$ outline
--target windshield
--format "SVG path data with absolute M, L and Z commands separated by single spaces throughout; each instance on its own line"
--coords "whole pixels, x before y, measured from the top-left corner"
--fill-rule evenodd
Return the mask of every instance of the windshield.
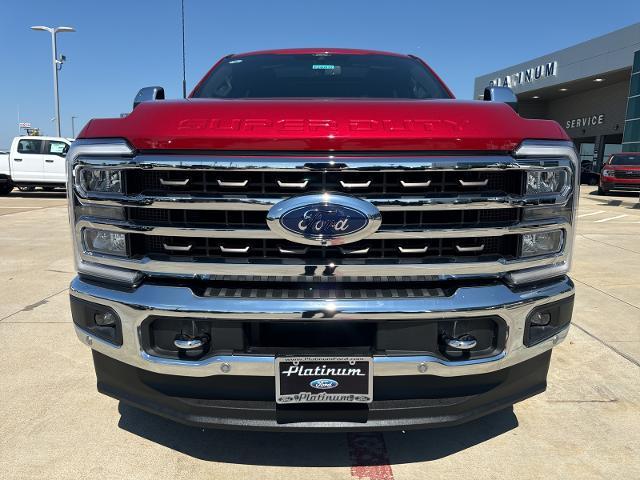
M 610 165 L 623 165 L 636 166 L 640 166 L 640 155 L 614 155 L 610 161 Z
M 260 54 L 241 57 L 228 57 L 206 77 L 193 94 L 193 98 L 383 98 L 408 99 L 439 99 L 451 97 L 439 80 L 419 61 L 410 57 L 376 54 Z

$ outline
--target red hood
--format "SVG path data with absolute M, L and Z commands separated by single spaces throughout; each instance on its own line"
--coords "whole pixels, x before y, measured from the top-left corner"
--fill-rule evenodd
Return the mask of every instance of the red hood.
M 260 150 L 321 151 L 383 151 L 473 150 L 511 151 L 524 139 L 554 139 L 565 140 L 569 138 L 561 127 L 553 121 L 523 119 L 505 104 L 476 101 L 444 100 L 318 100 L 298 99 L 276 100 L 224 100 L 191 99 L 175 101 L 143 102 L 126 118 L 92 120 L 83 130 L 78 138 L 125 138 L 138 149 Z

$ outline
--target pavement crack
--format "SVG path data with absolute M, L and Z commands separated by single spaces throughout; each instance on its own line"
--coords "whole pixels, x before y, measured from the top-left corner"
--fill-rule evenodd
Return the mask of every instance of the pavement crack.
M 590 238 L 586 235 L 594 235 L 592 234 L 578 234 L 578 236 L 590 241 L 622 250 L 636 254 L 640 254 L 640 252 L 635 250 L 633 250 L 623 247 L 591 238 Z
M 572 276 L 572 280 L 575 282 L 580 283 L 608 296 L 635 309 L 640 310 L 640 307 L 634 304 L 628 302 L 618 297 L 589 284 L 583 281 L 579 280 Z
M 51 298 L 55 296 L 68 290 L 68 287 L 65 288 L 46 297 L 35 303 L 22 308 L 12 313 L 0 318 L 0 322 L 12 317 L 22 312 L 30 311 L 39 306 L 46 303 Z
M 640 362 L 629 355 L 621 351 L 615 347 L 606 342 L 605 340 L 601 339 L 574 322 L 572 322 L 573 327 L 574 326 L 590 337 L 597 341 L 617 354 L 628 361 L 637 366 L 640 367 Z
M 48 303 L 47 299 L 44 299 L 37 302 L 27 306 L 23 308 L 20 312 L 26 312 L 31 311 L 38 307 L 47 303 Z

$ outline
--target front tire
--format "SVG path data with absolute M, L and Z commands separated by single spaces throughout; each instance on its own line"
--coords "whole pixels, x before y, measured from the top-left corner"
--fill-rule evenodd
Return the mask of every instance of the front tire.
M 609 191 L 608 190 L 604 190 L 601 186 L 598 186 L 598 195 L 604 196 L 608 195 Z
M 0 184 L 0 196 L 5 196 L 9 194 L 13 189 L 14 187 L 13 183 L 11 179 L 7 179 L 7 182 Z

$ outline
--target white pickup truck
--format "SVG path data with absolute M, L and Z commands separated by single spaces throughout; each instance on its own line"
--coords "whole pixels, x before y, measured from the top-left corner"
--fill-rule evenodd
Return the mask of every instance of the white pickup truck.
M 66 154 L 73 140 L 67 138 L 38 136 L 21 136 L 13 139 L 10 150 L 9 155 L 0 155 L 0 195 L 7 195 L 16 187 L 25 188 L 42 187 L 46 189 L 52 189 L 56 187 L 64 187 L 66 183 L 65 168 Z

